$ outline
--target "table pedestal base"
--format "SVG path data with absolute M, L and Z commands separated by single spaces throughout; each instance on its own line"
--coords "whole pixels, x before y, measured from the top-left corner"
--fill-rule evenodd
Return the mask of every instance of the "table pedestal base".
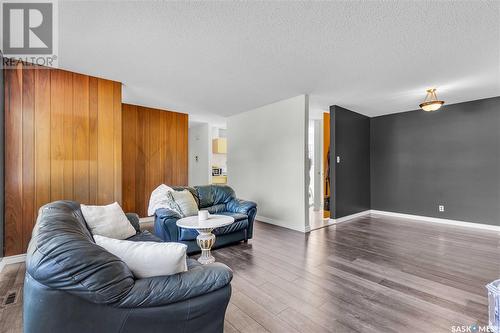
M 197 243 L 201 250 L 201 255 L 197 261 L 204 265 L 209 264 L 215 262 L 215 258 L 211 254 L 211 249 L 215 242 L 215 235 L 211 233 L 213 229 L 198 229 L 199 234 L 196 239 Z

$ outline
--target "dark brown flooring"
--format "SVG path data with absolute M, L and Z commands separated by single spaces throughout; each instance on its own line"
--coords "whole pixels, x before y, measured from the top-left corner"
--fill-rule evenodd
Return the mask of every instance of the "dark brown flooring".
M 254 239 L 247 243 L 215 250 L 214 254 L 218 261 L 225 263 L 234 270 L 233 293 L 226 315 L 226 332 L 437 332 L 450 332 L 453 325 L 487 324 L 487 302 L 485 284 L 500 277 L 500 233 L 385 217 L 371 216 L 304 234 L 262 223 L 256 223 Z M 7 305 L 0 303 L 0 332 L 22 332 L 22 298 L 18 297 L 15 304 Z M 0 298 L 9 291 L 22 289 L 24 264 L 8 265 L 0 275 Z

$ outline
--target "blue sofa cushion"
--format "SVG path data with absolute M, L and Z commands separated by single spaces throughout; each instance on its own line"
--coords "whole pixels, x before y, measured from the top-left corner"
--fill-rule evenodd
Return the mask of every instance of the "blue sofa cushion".
M 198 233 L 196 230 L 192 229 L 179 228 L 179 240 L 182 241 L 188 241 L 195 240 L 198 235 Z
M 248 227 L 248 220 L 246 219 L 244 220 L 240 220 L 233 223 L 227 226 L 215 229 L 214 229 L 213 233 L 217 236 L 231 233 L 245 229 Z
M 199 202 L 199 209 L 207 208 L 212 206 L 221 204 L 225 204 L 235 198 L 235 194 L 234 190 L 230 187 L 226 185 L 206 185 L 202 186 L 194 186 L 198 194 Z
M 230 212 L 221 212 L 217 214 L 224 215 L 225 215 L 233 217 L 235 220 L 235 222 L 243 220 L 247 220 L 248 218 L 249 217 L 245 214 L 236 213 Z
M 247 215 L 229 212 L 220 212 L 216 214 L 231 216 L 235 219 L 235 222 L 230 225 L 216 229 L 212 232 L 216 235 L 221 235 L 230 233 L 238 231 L 244 229 L 248 227 L 248 219 Z M 184 241 L 188 241 L 195 240 L 198 235 L 198 231 L 191 229 L 179 228 L 179 240 Z

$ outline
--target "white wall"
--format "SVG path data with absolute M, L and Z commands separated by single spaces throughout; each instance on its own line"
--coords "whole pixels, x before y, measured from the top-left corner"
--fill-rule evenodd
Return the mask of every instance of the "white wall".
M 301 231 L 308 231 L 309 227 L 307 203 L 306 164 L 307 153 L 308 109 L 309 103 L 307 95 L 302 95 L 281 101 L 239 114 L 228 118 L 228 180 L 239 198 L 247 199 L 257 202 L 258 208 L 258 220 Z
M 188 134 L 188 148 L 189 152 L 188 171 L 188 182 L 190 186 L 199 185 L 208 185 L 211 181 L 211 142 L 210 127 L 208 123 L 202 123 L 200 124 L 193 124 L 189 127 Z M 195 159 L 197 155 L 198 160 Z

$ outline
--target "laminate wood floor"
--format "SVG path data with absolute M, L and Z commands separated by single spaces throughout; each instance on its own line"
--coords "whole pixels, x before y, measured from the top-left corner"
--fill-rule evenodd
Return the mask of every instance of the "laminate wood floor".
M 487 301 L 485 284 L 500 277 L 500 233 L 385 217 L 370 216 L 304 234 L 258 222 L 255 226 L 254 238 L 248 243 L 215 250 L 214 254 L 218 261 L 225 263 L 234 270 L 232 298 L 226 314 L 225 332 L 427 332 L 451 332 L 453 325 L 487 324 Z M 4 305 L 3 298 L 0 304 L 0 332 L 22 332 L 22 294 L 14 304 Z M 21 290 L 25 264 L 8 265 L 0 275 L 0 297 L 13 290 Z

